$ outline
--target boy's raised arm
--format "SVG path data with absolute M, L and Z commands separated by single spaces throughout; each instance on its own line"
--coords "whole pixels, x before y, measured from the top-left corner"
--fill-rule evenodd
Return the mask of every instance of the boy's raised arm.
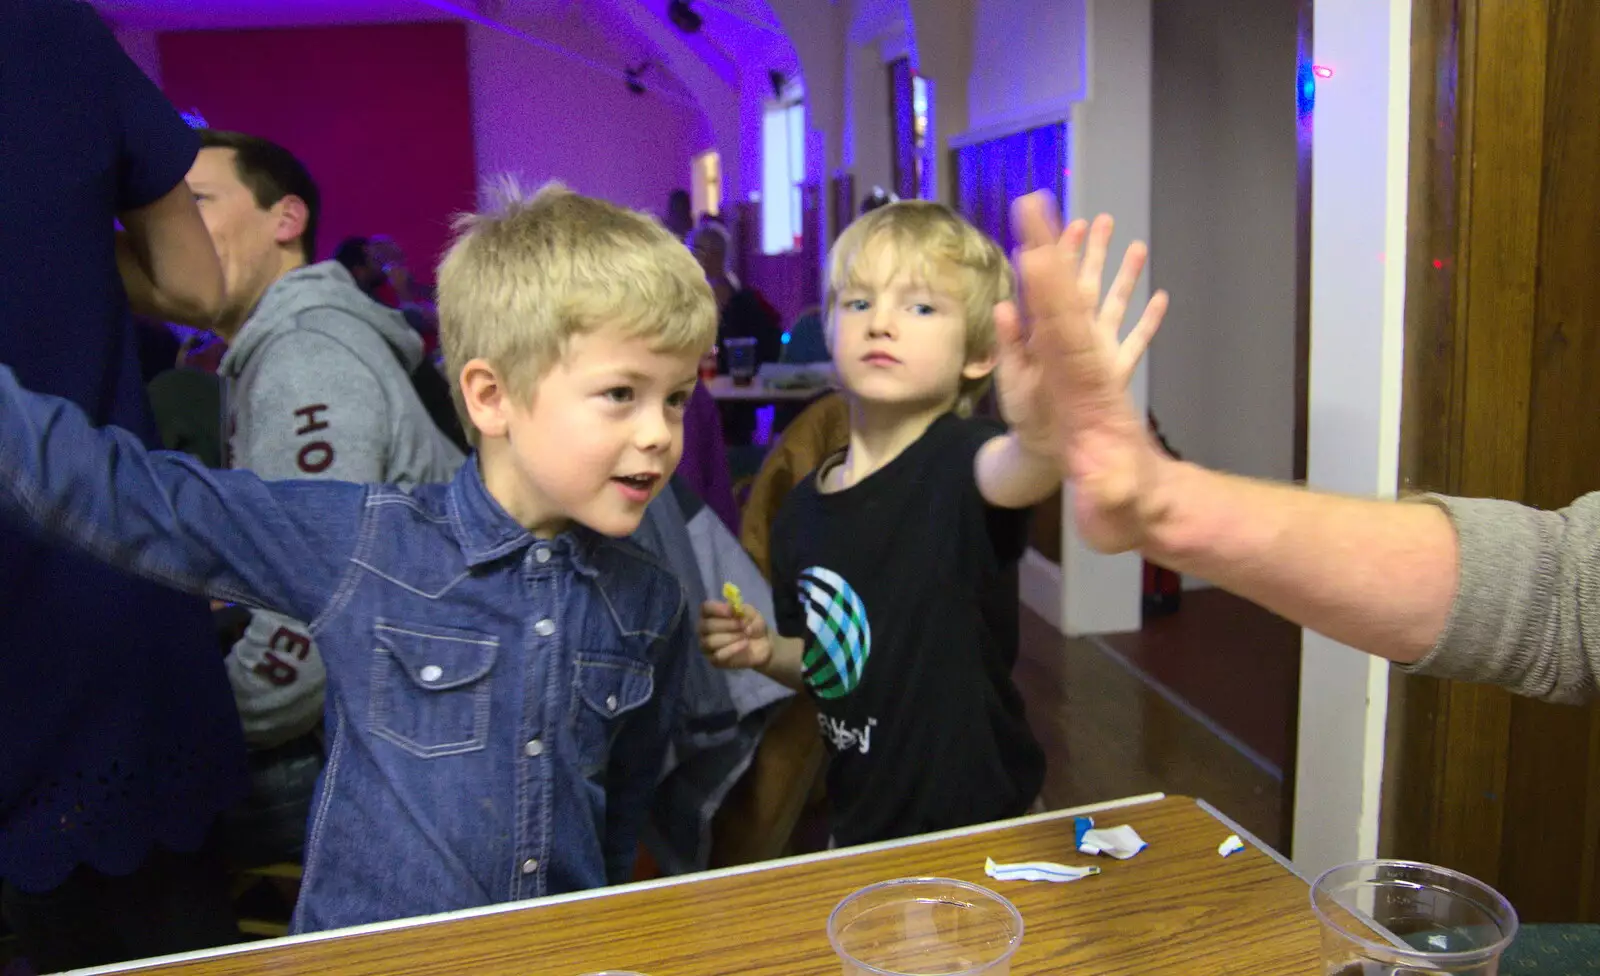
M 108 564 L 177 589 L 314 620 L 335 591 L 360 531 L 365 489 L 355 485 L 320 483 L 266 483 L 244 471 L 211 471 L 183 454 L 149 451 L 133 435 L 116 427 L 94 428 L 75 404 L 22 389 L 9 366 L 0 365 L 0 515 L 28 526 L 52 540 L 71 545 Z

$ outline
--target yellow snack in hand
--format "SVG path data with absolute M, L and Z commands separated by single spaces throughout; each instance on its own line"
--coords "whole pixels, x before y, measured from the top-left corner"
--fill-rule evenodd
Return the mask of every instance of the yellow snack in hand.
M 744 612 L 744 607 L 740 588 L 731 582 L 725 582 L 722 588 L 722 594 L 725 600 L 730 606 L 735 616 L 742 617 Z

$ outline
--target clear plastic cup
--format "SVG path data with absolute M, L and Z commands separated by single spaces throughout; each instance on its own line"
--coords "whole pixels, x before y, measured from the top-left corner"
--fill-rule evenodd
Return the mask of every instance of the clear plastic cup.
M 1465 874 L 1416 861 L 1368 860 L 1339 866 L 1326 871 L 1313 883 L 1310 900 L 1321 925 L 1324 972 L 1330 976 L 1412 976 L 1416 974 L 1452 974 L 1456 976 L 1496 976 L 1500 956 L 1515 936 L 1519 923 L 1514 909 L 1500 893 Z
M 937 878 L 914 878 L 881 882 L 859 890 L 842 901 L 828 919 L 828 936 L 842 963 L 844 976 L 1008 976 L 1011 959 L 1023 940 L 1024 926 L 1020 913 L 1007 899 L 985 888 L 962 881 Z
M 753 337 L 729 337 L 722 341 L 727 354 L 728 373 L 736 386 L 751 385 L 758 369 L 757 356 L 757 340 Z

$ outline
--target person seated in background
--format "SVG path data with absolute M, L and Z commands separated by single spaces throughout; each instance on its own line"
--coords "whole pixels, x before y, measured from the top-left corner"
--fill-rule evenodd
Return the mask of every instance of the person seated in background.
M 0 513 L 124 570 L 182 589 L 310 621 L 328 673 L 328 772 L 319 783 L 294 931 L 313 931 L 580 890 L 631 879 L 640 835 L 679 704 L 686 659 L 695 652 L 694 615 L 672 570 L 628 541 L 679 462 L 683 412 L 715 328 L 715 304 L 703 275 L 682 245 L 651 218 L 553 186 L 466 221 L 439 274 L 443 337 L 458 406 L 474 432 L 478 454 L 448 484 L 366 486 L 324 481 L 267 481 L 248 471 L 208 471 L 187 456 L 149 451 L 120 429 L 94 429 L 75 406 L 22 390 L 9 369 L 0 367 Z
M 422 342 L 399 314 L 369 300 L 339 262 L 311 263 L 321 211 L 320 189 L 293 153 L 273 142 L 238 133 L 204 130 L 200 152 L 187 178 L 218 251 L 225 257 L 225 312 L 218 326 L 231 341 L 220 365 L 227 387 L 224 467 L 248 470 L 268 480 L 313 479 L 409 485 L 450 480 L 463 456 L 434 424 L 409 379 L 423 359 Z M 323 662 L 307 622 L 259 609 L 225 660 L 251 754 L 252 796 L 224 820 L 230 857 L 247 866 L 301 858 L 313 786 L 322 764 Z
M 691 194 L 682 188 L 674 190 L 669 194 L 667 208 L 662 220 L 663 225 L 680 240 L 686 240 L 688 236 L 695 226 Z
M 813 696 L 831 755 L 827 778 L 833 841 L 843 847 L 1015 817 L 1040 804 L 1045 764 L 1011 673 L 1018 655 L 1017 566 L 1027 544 L 1027 510 L 1060 488 L 1051 410 L 1058 391 L 1042 384 L 1010 302 L 1014 276 L 1000 247 L 946 206 L 909 200 L 874 210 L 847 228 L 830 254 L 827 293 L 829 343 L 849 410 L 849 444 L 788 492 L 770 537 L 776 637 L 760 612 L 714 600 L 702 605 L 702 649 L 723 667 L 751 667 Z M 1113 337 L 1143 263 L 1142 246 L 1134 245 L 1101 312 Z M 1013 429 L 968 415 L 999 366 L 999 402 Z M 1134 363 L 1165 308 L 1159 295 L 1127 343 Z M 1091 262 L 1102 264 L 1109 236 L 1091 240 Z
M 392 238 L 382 235 L 371 238 L 357 236 L 346 238 L 335 249 L 333 260 L 344 266 L 361 290 L 378 303 L 400 311 L 423 339 L 425 359 L 432 361 L 438 353 L 438 331 L 437 310 L 412 277 L 403 251 Z
M 729 267 L 731 239 L 727 230 L 719 222 L 708 221 L 700 224 L 689 236 L 688 244 L 712 288 L 719 311 L 717 346 L 719 353 L 719 371 L 726 372 L 727 364 L 723 340 L 732 337 L 751 337 L 756 339 L 757 360 L 761 363 L 778 362 L 782 347 L 781 316 L 756 289 L 744 287 Z
M 716 669 L 704 655 L 690 654 L 686 660 L 683 690 L 666 757 L 643 836 L 644 845 L 660 872 L 673 875 L 709 868 L 713 846 L 712 826 L 724 801 L 749 768 L 780 703 L 791 700 L 794 691 L 752 670 Z M 681 473 L 670 478 L 669 487 L 652 501 L 633 540 L 673 568 L 683 586 L 688 607 L 695 608 L 729 582 L 738 587 L 744 601 L 770 616 L 772 603 L 770 586 L 721 518 L 701 499 Z

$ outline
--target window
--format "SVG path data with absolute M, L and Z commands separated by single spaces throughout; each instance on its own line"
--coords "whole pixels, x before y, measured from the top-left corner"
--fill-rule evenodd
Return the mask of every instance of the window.
M 761 219 L 763 254 L 778 254 L 799 250 L 803 242 L 802 185 L 805 179 L 805 127 L 804 106 L 795 85 L 790 85 L 783 100 L 768 105 L 763 116 Z
M 916 184 L 919 195 L 924 199 L 935 199 L 934 181 L 933 141 L 930 128 L 931 122 L 931 100 L 928 81 L 919 74 L 912 77 L 914 150 L 916 173 Z
M 692 161 L 691 202 L 693 215 L 697 218 L 701 214 L 719 215 L 721 211 L 722 193 L 722 180 L 720 154 L 715 150 L 707 150 L 694 157 Z

